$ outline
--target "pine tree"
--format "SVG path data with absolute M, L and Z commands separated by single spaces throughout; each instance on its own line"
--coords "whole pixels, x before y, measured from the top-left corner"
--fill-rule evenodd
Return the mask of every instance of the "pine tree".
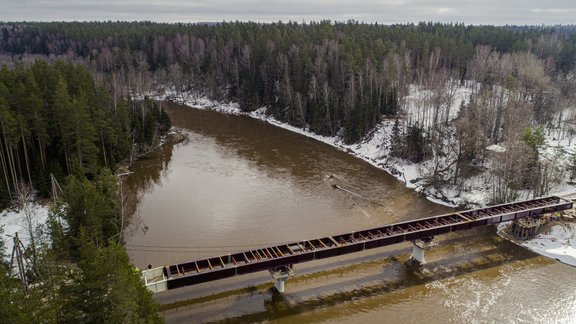
M 115 238 L 119 235 L 121 228 L 121 205 L 117 193 L 116 180 L 109 170 L 103 169 L 96 175 L 95 181 L 90 181 L 85 177 L 72 175 L 67 178 L 67 183 L 64 188 L 65 206 L 61 216 L 65 219 L 68 225 L 67 235 L 71 241 L 73 255 L 77 255 L 81 246 L 81 238 L 99 245 L 106 245 L 108 241 Z
M 124 248 L 114 242 L 105 247 L 100 246 L 91 241 L 83 242 L 80 254 L 80 260 L 78 264 L 80 271 L 75 274 L 73 284 L 64 288 L 64 293 L 67 297 L 64 306 L 64 322 L 99 323 L 158 323 L 162 322 L 157 313 L 157 305 L 153 300 L 150 292 L 143 285 L 139 273 L 130 265 L 129 258 Z

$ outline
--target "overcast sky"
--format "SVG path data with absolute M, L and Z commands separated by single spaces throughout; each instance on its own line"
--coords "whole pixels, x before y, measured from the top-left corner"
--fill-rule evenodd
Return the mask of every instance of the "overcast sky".
M 62 0 L 0 0 L 0 21 L 33 21 L 147 20 L 161 22 L 215 22 L 236 20 L 265 22 L 282 21 L 317 21 L 325 19 L 340 21 L 351 19 L 367 22 L 377 22 L 387 24 L 426 21 L 455 22 L 463 22 L 467 24 L 494 24 L 498 25 L 513 24 L 522 25 L 526 24 L 537 25 L 576 24 L 576 0 L 389 0 L 255 0 Z

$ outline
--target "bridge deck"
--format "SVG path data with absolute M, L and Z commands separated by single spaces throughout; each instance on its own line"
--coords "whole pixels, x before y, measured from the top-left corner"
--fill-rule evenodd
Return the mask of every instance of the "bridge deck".
M 494 206 L 413 220 L 360 231 L 295 242 L 256 249 L 238 253 L 166 266 L 163 271 L 166 279 L 166 289 L 172 289 L 254 272 L 320 259 L 332 257 L 423 238 L 461 230 L 513 220 L 530 216 L 538 216 L 548 213 L 560 211 L 572 208 L 572 202 L 555 196 Z

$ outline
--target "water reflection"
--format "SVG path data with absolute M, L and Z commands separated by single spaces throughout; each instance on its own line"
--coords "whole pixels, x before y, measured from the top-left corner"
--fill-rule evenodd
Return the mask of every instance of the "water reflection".
M 125 236 L 129 239 L 138 232 L 141 232 L 144 236 L 148 228 L 138 212 L 138 207 L 144 195 L 153 192 L 154 188 L 158 186 L 162 186 L 162 182 L 167 176 L 172 157 L 172 152 L 175 145 L 170 144 L 162 147 L 151 154 L 146 158 L 139 161 L 132 167 L 132 171 L 138 175 L 122 178 L 125 204 L 124 206 L 126 215 L 128 215 L 131 223 L 126 230 Z M 185 142 L 176 145 L 186 145 Z

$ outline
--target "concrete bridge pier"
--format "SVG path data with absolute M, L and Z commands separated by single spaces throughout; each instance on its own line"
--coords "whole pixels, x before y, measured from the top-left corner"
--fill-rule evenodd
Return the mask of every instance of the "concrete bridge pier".
M 275 287 L 279 293 L 284 293 L 285 289 L 285 278 L 278 278 L 275 283 Z
M 421 264 L 425 263 L 425 250 L 417 245 L 415 244 L 414 243 L 411 258 L 412 261 Z
M 284 293 L 285 291 L 285 281 L 289 278 L 293 277 L 294 275 L 293 266 L 291 265 L 287 265 L 289 266 L 276 267 L 278 268 L 270 269 L 269 271 L 272 276 L 275 280 L 275 286 L 276 290 L 280 293 Z
M 424 264 L 425 262 L 425 251 L 430 249 L 435 245 L 433 241 L 434 237 L 433 236 L 429 236 L 424 238 L 412 241 L 413 245 L 413 249 L 412 254 L 410 258 L 411 261 L 418 264 Z

